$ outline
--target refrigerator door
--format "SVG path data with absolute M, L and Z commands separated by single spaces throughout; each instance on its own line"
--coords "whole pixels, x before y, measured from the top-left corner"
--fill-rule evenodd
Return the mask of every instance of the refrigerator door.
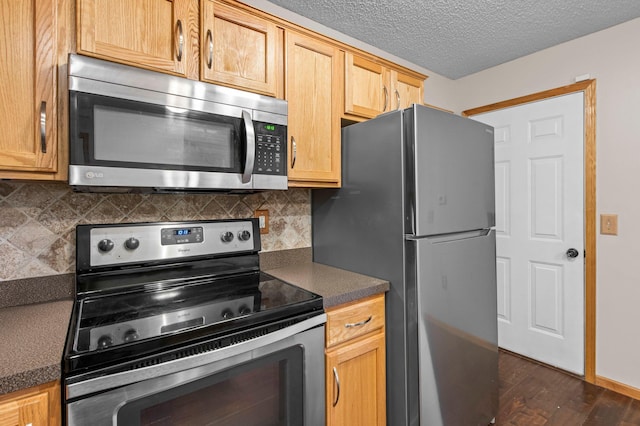
M 419 378 L 419 413 L 421 425 L 473 425 L 488 424 L 497 413 L 498 397 L 498 373 L 496 273 L 495 254 L 495 230 L 482 230 L 437 237 L 430 237 L 407 241 L 408 251 L 414 259 L 418 319 L 417 323 Z
M 405 128 L 407 148 L 407 213 L 406 233 L 420 236 L 433 235 L 492 227 L 495 223 L 494 190 L 494 140 L 492 127 L 469 119 L 431 108 L 415 105 L 405 111 Z

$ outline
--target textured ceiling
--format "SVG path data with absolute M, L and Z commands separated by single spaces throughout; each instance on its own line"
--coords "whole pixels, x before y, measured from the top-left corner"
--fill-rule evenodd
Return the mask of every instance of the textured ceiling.
M 473 1 L 449 0 L 270 0 L 270 2 L 422 67 L 452 79 L 456 79 L 587 34 L 607 28 L 640 16 L 640 0 L 479 0 Z

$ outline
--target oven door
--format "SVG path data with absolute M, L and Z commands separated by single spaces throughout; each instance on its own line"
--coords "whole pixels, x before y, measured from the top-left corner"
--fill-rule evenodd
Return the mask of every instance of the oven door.
M 324 344 L 324 322 L 327 317 L 323 314 L 298 324 L 258 338 L 222 349 L 136 370 L 88 380 L 66 386 L 67 399 L 66 412 L 68 425 L 201 425 L 320 425 L 325 423 Z M 110 388 L 96 393 L 96 389 L 106 387 Z M 84 394 L 71 400 L 74 394 Z

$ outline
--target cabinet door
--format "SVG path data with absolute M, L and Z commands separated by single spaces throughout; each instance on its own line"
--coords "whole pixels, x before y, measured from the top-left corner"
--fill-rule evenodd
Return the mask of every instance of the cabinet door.
M 385 370 L 385 340 L 383 332 L 372 333 L 361 339 L 340 346 L 326 352 L 327 426 L 351 425 L 377 425 L 381 426 L 386 424 L 386 393 Z
M 23 398 L 0 404 L 0 426 L 20 426 L 30 424 L 34 426 L 43 426 L 48 425 L 48 395 L 45 393 Z
M 286 97 L 288 101 L 289 115 L 288 120 L 289 152 L 289 186 L 318 187 L 339 187 L 341 176 L 340 149 L 340 112 L 338 108 L 340 81 L 338 49 L 330 44 L 290 31 L 287 35 L 287 84 Z
M 56 0 L 37 0 L 33 1 L 4 1 L 0 3 L 0 13 L 3 32 L 3 36 L 0 40 L 0 53 L 2 60 L 0 67 L 0 128 L 3 132 L 0 142 L 0 170 L 17 171 L 55 172 L 57 168 L 56 109 L 56 4 Z
M 391 104 L 393 109 L 403 109 L 409 107 L 412 103 L 422 104 L 424 101 L 424 81 L 414 77 L 393 70 L 391 71 L 392 91 L 392 100 Z
M 345 52 L 345 100 L 344 113 L 356 115 L 367 118 L 372 118 L 390 109 L 390 87 L 389 70 L 381 65 L 348 52 Z
M 276 95 L 277 62 L 282 60 L 281 49 L 277 49 L 277 29 L 275 24 L 240 10 L 212 0 L 204 0 L 202 4 L 201 59 L 202 79 L 272 96 Z M 280 50 L 280 59 L 276 54 Z
M 176 74 L 198 80 L 198 0 L 77 0 L 78 52 L 145 68 Z

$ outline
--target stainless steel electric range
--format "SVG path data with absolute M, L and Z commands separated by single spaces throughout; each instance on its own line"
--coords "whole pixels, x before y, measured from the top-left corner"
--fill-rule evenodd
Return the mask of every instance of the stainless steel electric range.
M 259 267 L 260 235 L 256 219 L 207 221 L 86 225 L 77 226 L 76 297 L 63 357 L 63 414 L 68 425 L 324 425 L 324 324 L 326 320 L 321 297 L 261 272 Z

